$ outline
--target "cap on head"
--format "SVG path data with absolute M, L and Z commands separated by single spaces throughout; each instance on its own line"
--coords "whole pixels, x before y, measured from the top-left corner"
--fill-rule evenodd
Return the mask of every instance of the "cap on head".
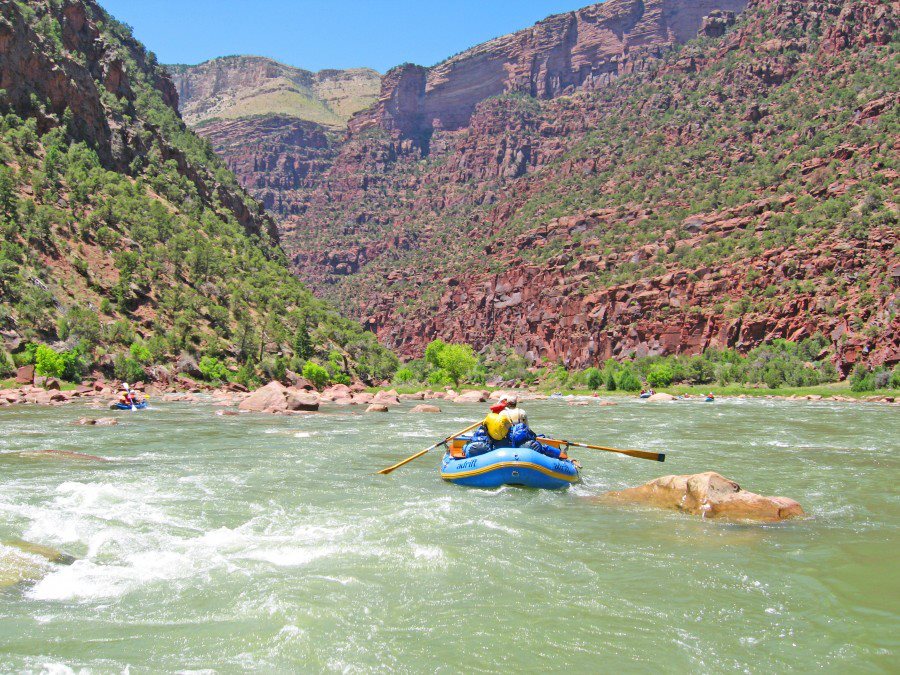
M 512 406 L 516 405 L 518 401 L 517 396 L 513 394 L 508 396 L 504 399 L 508 405 Z
M 502 401 L 490 407 L 491 412 L 495 413 L 499 413 L 500 412 L 506 408 L 506 403 Z

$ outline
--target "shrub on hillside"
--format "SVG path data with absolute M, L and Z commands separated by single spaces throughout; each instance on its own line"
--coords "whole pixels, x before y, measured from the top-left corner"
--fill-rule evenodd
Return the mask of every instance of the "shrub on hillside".
M 116 378 L 125 382 L 134 382 L 143 380 L 145 376 L 144 366 L 136 359 L 123 353 L 119 353 L 115 358 L 113 364 L 114 374 Z
M 397 370 L 393 379 L 394 383 L 401 385 L 415 381 L 415 375 L 410 368 L 405 367 Z
M 4 349 L 0 348 L 0 378 L 9 376 L 15 373 L 15 365 L 12 358 Z
M 616 388 L 625 391 L 639 391 L 642 387 L 641 382 L 632 370 L 626 368 L 620 371 L 615 377 Z
M 586 369 L 584 376 L 585 382 L 588 388 L 592 390 L 598 390 L 603 384 L 603 377 L 601 371 L 594 367 Z
M 205 355 L 200 360 L 198 367 L 205 380 L 213 382 L 227 382 L 229 378 L 229 372 L 226 365 L 213 356 Z
M 318 364 L 311 361 L 307 361 L 302 370 L 302 376 L 309 381 L 318 389 L 323 389 L 328 382 L 328 373 L 326 369 Z
M 647 382 L 654 387 L 666 387 L 672 384 L 674 377 L 673 367 L 666 363 L 660 363 L 653 366 L 647 374 Z
M 34 355 L 35 372 L 38 375 L 64 379 L 68 381 L 76 381 L 81 377 L 85 368 L 85 364 L 80 353 L 76 350 L 57 352 L 50 347 L 42 344 L 37 346 Z

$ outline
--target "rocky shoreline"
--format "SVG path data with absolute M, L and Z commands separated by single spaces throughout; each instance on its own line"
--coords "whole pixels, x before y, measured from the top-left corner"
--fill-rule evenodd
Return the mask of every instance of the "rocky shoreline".
M 337 384 L 318 391 L 311 384 L 295 382 L 287 385 L 274 381 L 252 392 L 237 384 L 216 387 L 184 378 L 179 378 L 167 386 L 156 383 L 136 383 L 131 387 L 153 401 L 193 403 L 208 403 L 224 407 L 234 407 L 243 412 L 258 412 L 274 414 L 314 413 L 322 405 L 365 407 L 367 412 L 384 412 L 403 403 L 415 403 L 412 411 L 418 413 L 438 413 L 443 411 L 436 403 L 480 403 L 499 399 L 503 390 L 467 389 L 458 391 L 448 387 L 443 390 L 424 389 L 413 393 L 399 393 L 395 388 L 383 388 L 373 392 L 360 382 L 350 385 Z M 85 402 L 97 407 L 107 407 L 117 401 L 121 390 L 117 383 L 99 378 L 81 383 L 73 389 L 62 390 L 60 382 L 51 378 L 37 377 L 14 388 L 0 389 L 0 408 L 18 405 L 58 406 L 76 402 Z M 824 396 L 820 394 L 792 395 L 767 394 L 762 396 L 740 394 L 733 396 L 717 396 L 717 400 L 752 399 L 819 402 L 900 404 L 895 396 L 877 395 L 856 398 L 840 395 Z M 596 395 L 568 394 L 561 397 L 571 405 L 587 406 L 596 400 L 600 406 L 610 406 L 628 398 L 622 395 L 603 397 Z M 548 400 L 550 396 L 534 390 L 515 390 L 521 400 Z M 646 403 L 686 400 L 666 395 Z M 693 395 L 688 400 L 701 398 Z

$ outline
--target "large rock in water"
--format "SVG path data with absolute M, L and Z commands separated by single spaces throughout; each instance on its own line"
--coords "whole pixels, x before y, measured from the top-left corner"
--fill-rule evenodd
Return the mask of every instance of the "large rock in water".
M 665 393 L 656 393 L 646 399 L 649 402 L 665 402 L 677 400 L 675 396 Z
M 318 395 L 298 390 L 290 390 L 279 382 L 273 381 L 254 392 L 239 404 L 239 409 L 254 412 L 265 412 L 274 413 L 290 411 L 316 411 L 319 407 L 319 399 Z
M 789 498 L 763 496 L 743 490 L 737 483 L 714 472 L 706 472 L 692 475 L 671 475 L 662 477 L 638 487 L 606 493 L 600 500 L 641 504 L 679 510 L 694 515 L 699 515 L 705 518 L 720 518 L 766 522 L 774 522 L 805 515 L 799 503 Z
M 1 542 L 0 547 L 0 588 L 11 586 L 19 583 L 39 580 L 52 568 L 46 563 L 63 564 L 67 565 L 73 563 L 75 559 L 71 556 L 47 547 L 19 540 Z
M 420 404 L 412 408 L 410 412 L 413 413 L 441 413 L 441 408 L 437 406 L 428 404 Z

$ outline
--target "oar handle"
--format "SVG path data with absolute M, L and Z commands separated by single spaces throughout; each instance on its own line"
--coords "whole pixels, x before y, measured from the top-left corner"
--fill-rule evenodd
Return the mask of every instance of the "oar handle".
M 453 439 L 466 433 L 479 426 L 483 422 L 479 421 L 460 431 L 445 438 L 420 452 L 417 453 L 394 465 L 378 471 L 377 474 L 385 475 L 424 455 L 433 449 Z
M 611 447 L 600 446 L 568 441 L 556 441 L 566 443 L 571 446 L 599 450 L 616 453 L 638 458 L 661 462 L 665 462 L 665 454 L 649 452 L 638 450 L 611 448 Z
M 376 473 L 386 475 L 425 454 L 439 445 L 445 441 L 442 441 L 441 443 L 437 443 L 416 454 L 413 455 L 394 465 L 381 470 Z

